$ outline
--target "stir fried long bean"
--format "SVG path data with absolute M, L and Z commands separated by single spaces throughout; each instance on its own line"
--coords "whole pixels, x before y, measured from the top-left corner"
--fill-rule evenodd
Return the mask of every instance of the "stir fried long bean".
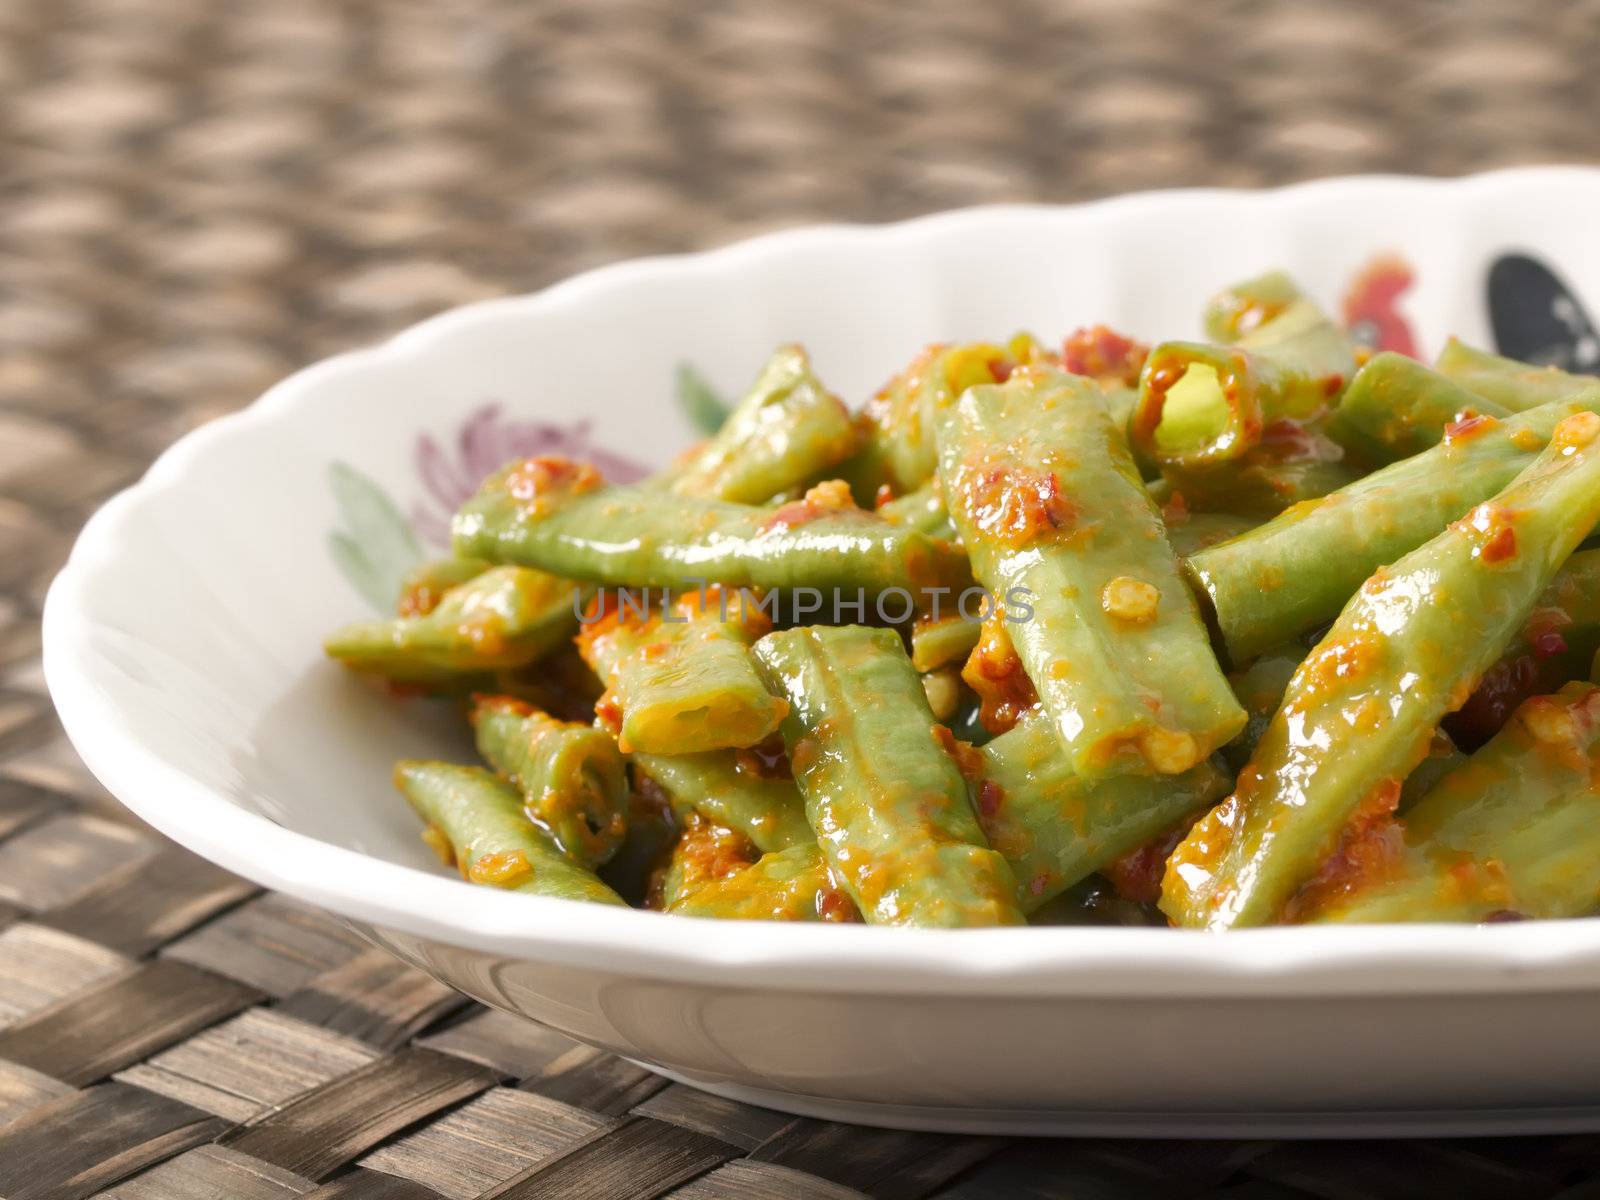
M 1005 384 L 974 387 L 939 415 L 940 476 L 977 576 L 997 597 L 1025 597 L 1033 617 L 1008 625 L 1012 641 L 1076 771 L 1092 776 L 1131 770 L 1175 774 L 1188 770 L 1237 733 L 1245 720 L 1211 652 L 1208 636 L 1166 537 L 1162 521 L 1092 383 L 1078 377 L 1038 369 L 1014 372 Z
M 1240 777 L 1234 794 L 1197 825 L 1169 860 L 1162 909 L 1179 924 L 1220 928 L 1271 922 L 1347 836 L 1384 819 L 1398 801 L 1400 782 L 1423 757 L 1441 718 L 1460 705 L 1515 632 L 1560 565 L 1600 519 L 1600 416 L 1583 412 L 1561 422 L 1541 456 L 1501 494 L 1366 583 L 1293 678 L 1287 697 Z

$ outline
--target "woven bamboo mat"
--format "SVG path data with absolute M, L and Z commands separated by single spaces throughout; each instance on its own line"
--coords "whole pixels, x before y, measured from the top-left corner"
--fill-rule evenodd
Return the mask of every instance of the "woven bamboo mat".
M 1600 160 L 1600 12 L 1593 3 L 1189 3 L 1184 0 L 942 0 L 912 9 L 847 0 L 459 2 L 428 0 L 5 0 L 0 5 L 0 1197 L 238 1198 L 762 1197 L 1600 1196 L 1600 1137 L 1397 1144 L 1028 1142 L 890 1133 L 787 1117 L 706 1097 L 519 1021 L 483 1010 L 364 945 L 326 918 L 213 869 L 136 823 L 94 785 L 62 738 L 41 683 L 37 621 L 44 588 L 85 516 L 174 438 L 313 358 L 374 339 L 456 302 L 528 289 L 606 259 L 710 244 L 807 219 L 887 219 L 954 205 L 1013 199 L 1067 200 L 1171 183 L 1254 185 L 1355 170 L 1458 172 L 1527 161 Z

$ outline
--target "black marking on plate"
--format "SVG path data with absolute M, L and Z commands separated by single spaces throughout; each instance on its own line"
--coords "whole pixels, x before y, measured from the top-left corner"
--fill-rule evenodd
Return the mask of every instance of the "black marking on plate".
M 1490 320 L 1498 352 L 1513 359 L 1579 373 L 1600 373 L 1600 336 L 1576 295 L 1544 263 L 1524 254 L 1504 254 L 1494 261 L 1488 274 L 1487 297 Z

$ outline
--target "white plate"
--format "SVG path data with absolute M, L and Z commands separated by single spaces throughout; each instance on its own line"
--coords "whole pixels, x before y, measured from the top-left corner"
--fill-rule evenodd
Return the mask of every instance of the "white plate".
M 46 675 L 67 730 L 93 772 L 133 810 L 184 845 L 248 878 L 322 906 L 469 994 L 708 1087 L 795 1111 L 913 1127 L 1041 1132 L 1413 1132 L 1599 1127 L 1600 921 L 1488 926 L 1272 929 L 1217 936 L 1169 930 L 1039 929 L 950 932 L 703 922 L 474 889 L 439 871 L 388 779 L 395 758 L 460 751 L 460 733 L 424 706 L 389 703 L 322 660 L 320 637 L 363 612 L 453 504 L 497 460 L 533 449 L 599 450 L 642 465 L 660 464 L 696 435 L 673 401 L 673 369 L 686 360 L 735 392 L 779 341 L 805 342 L 830 387 L 861 398 L 927 341 L 1004 335 L 1022 326 L 1050 337 L 1097 320 L 1146 338 L 1196 333 L 1201 300 L 1218 285 L 1281 264 L 1329 303 L 1373 254 L 1399 251 L 1417 271 L 1397 310 L 1429 353 L 1450 333 L 1488 342 L 1483 283 L 1491 261 L 1512 249 L 1542 258 L 1593 304 L 1600 299 L 1600 171 L 1547 167 L 1452 181 L 1357 177 L 1269 192 L 1171 191 L 1082 206 L 985 208 L 880 228 L 806 228 L 702 255 L 622 263 L 531 296 L 475 305 L 293 376 L 247 410 L 189 435 L 90 522 L 50 594 L 45 615 Z M 364 534 L 369 551 L 336 566 L 329 538 L 339 528 Z

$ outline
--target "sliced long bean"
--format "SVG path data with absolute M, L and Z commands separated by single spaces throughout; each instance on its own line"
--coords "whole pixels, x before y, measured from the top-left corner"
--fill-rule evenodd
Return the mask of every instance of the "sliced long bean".
M 1366 583 L 1294 676 L 1286 697 L 1230 797 L 1199 822 L 1169 860 L 1161 906 L 1180 925 L 1223 928 L 1272 922 L 1351 831 L 1381 825 L 1398 801 L 1401 780 L 1423 759 L 1441 718 L 1460 705 L 1520 626 L 1559 566 L 1600 519 L 1600 417 L 1584 412 L 1562 422 L 1535 463 L 1498 496 Z
M 522 796 L 512 787 L 485 769 L 406 759 L 395 766 L 395 784 L 431 830 L 435 844 L 442 838 L 465 878 L 471 882 L 539 895 L 617 905 L 625 902 L 593 874 L 569 857 L 524 814 Z
M 924 486 L 936 474 L 937 452 L 933 423 L 935 413 L 971 386 L 1003 379 L 1019 360 L 1012 355 L 1020 352 L 1023 362 L 1037 349 L 1033 341 L 1019 336 L 1010 347 L 983 342 L 958 345 L 931 344 L 864 405 L 863 416 L 866 440 L 859 458 L 845 471 L 862 503 L 870 502 L 883 487 L 900 497 Z
M 402 617 L 415 617 L 424 616 L 434 611 L 450 590 L 481 575 L 494 565 L 484 560 L 452 557 L 427 561 L 414 568 L 405 576 L 396 608 L 396 615 Z
M 784 703 L 767 693 L 749 656 L 749 645 L 771 625 L 752 597 L 709 588 L 685 593 L 659 613 L 638 620 L 624 607 L 587 626 L 580 635 L 580 647 L 596 673 L 609 683 L 609 692 L 597 705 L 597 714 L 615 723 L 623 750 L 657 754 L 688 753 L 754 745 L 775 732 L 785 709 Z
M 1003 858 L 987 846 L 958 767 L 941 744 L 919 680 L 895 631 L 851 626 L 797 628 L 766 636 L 754 650 L 768 684 L 791 702 L 784 728 L 791 764 L 826 862 L 869 923 L 947 927 L 1021 924 L 1015 881 Z
M 525 812 L 566 853 L 583 866 L 598 867 L 614 856 L 626 833 L 627 782 L 624 761 L 612 734 L 592 725 L 558 720 L 522 701 L 507 696 L 479 696 L 470 712 L 479 754 L 523 794 Z
M 457 515 L 453 526 L 457 552 L 558 572 L 574 578 L 622 586 L 687 587 L 706 579 L 736 587 L 837 589 L 853 596 L 859 588 L 873 594 L 899 587 L 915 593 L 934 587 L 961 586 L 968 578 L 961 551 L 946 542 L 888 522 L 871 513 L 835 505 L 829 493 L 769 509 L 667 494 L 638 486 L 603 487 L 595 475 L 562 460 L 530 459 L 494 475 Z
M 1348 461 L 1344 448 L 1325 435 L 1320 427 L 1283 419 L 1266 428 L 1258 442 L 1239 457 L 1220 462 L 1188 466 L 1173 464 L 1164 467 L 1164 477 L 1186 502 L 1221 512 L 1245 515 L 1256 521 L 1266 520 L 1299 503 L 1323 497 L 1359 479 L 1363 473 Z
M 1469 391 L 1512 412 L 1519 412 L 1546 404 L 1569 400 L 1584 395 L 1600 385 L 1600 377 L 1568 373 L 1552 366 L 1534 366 L 1472 347 L 1452 337 L 1436 359 L 1436 370 Z
M 1151 349 L 1141 380 L 1139 401 L 1130 425 L 1132 443 L 1157 463 L 1193 468 L 1237 458 L 1259 442 L 1266 427 L 1283 418 L 1303 420 L 1317 415 L 1336 399 L 1357 368 L 1353 348 L 1346 335 L 1309 301 L 1295 300 L 1229 345 L 1167 341 Z
M 982 628 L 982 620 L 962 616 L 959 612 L 942 615 L 937 619 L 927 618 L 920 619 L 913 625 L 910 636 L 912 661 L 918 672 L 929 672 L 950 664 L 964 662 L 978 644 Z
M 692 812 L 740 833 L 763 852 L 775 852 L 816 841 L 806 820 L 804 804 L 792 779 L 763 773 L 763 765 L 731 751 L 712 751 L 703 753 L 666 755 L 634 754 L 634 768 L 656 782 L 682 821 Z
M 718 432 L 675 470 L 670 487 L 679 494 L 756 504 L 812 481 L 854 453 L 860 441 L 860 432 L 846 407 L 818 381 L 805 350 L 790 344 L 778 349 Z
M 1422 454 L 1397 462 L 1317 501 L 1296 506 L 1246 534 L 1195 554 L 1188 562 L 1193 577 L 1207 595 L 1229 657 L 1236 666 L 1265 650 L 1328 623 L 1372 572 L 1417 548 L 1475 505 L 1493 497 L 1533 461 L 1562 419 L 1580 411 L 1600 412 L 1600 390 L 1582 400 L 1545 406 L 1499 421 L 1476 422 Z
M 1233 284 L 1212 295 L 1203 308 L 1202 321 L 1206 337 L 1217 343 L 1232 343 L 1256 331 L 1285 312 L 1292 305 L 1305 299 L 1303 291 L 1288 274 L 1279 269 Z
M 478 674 L 524 667 L 564 642 L 575 629 L 584 589 L 571 581 L 526 568 L 505 566 L 487 570 L 452 588 L 424 615 L 358 622 L 335 631 L 324 643 L 325 652 L 353 669 L 407 683 L 440 683 Z
M 1005 384 L 973 387 L 938 416 L 941 480 L 979 581 L 1007 604 L 1007 631 L 1076 771 L 1087 776 L 1131 770 L 1169 774 L 1185 772 L 1239 732 L 1246 718 L 1227 686 L 1156 509 L 1092 382 L 1059 372 L 1030 368 L 1013 373 Z M 1012 597 L 1025 597 L 1030 617 L 1013 611 Z
M 1378 353 L 1359 369 L 1341 398 L 1329 425 L 1332 436 L 1366 463 L 1384 465 L 1425 451 L 1444 439 L 1448 427 L 1474 416 L 1506 417 L 1512 410 L 1480 396 L 1408 356 L 1392 352 Z
M 992 847 L 1004 855 L 1018 881 L 1021 908 L 1030 913 L 1097 870 L 1208 808 L 1227 792 L 1232 778 L 1211 759 L 1177 775 L 1156 776 L 1128 774 L 1090 781 L 1074 772 L 1062 750 L 1052 721 L 1037 711 L 981 748 L 977 803 L 980 821 Z
M 1171 515 L 1166 515 L 1166 530 L 1168 541 L 1180 558 L 1189 558 L 1200 551 L 1246 533 L 1262 522 L 1257 518 L 1228 512 L 1185 512 L 1178 520 Z
M 1496 737 L 1436 785 L 1405 817 L 1403 848 L 1380 862 L 1369 878 L 1338 879 L 1302 902 L 1302 920 L 1349 922 L 1396 921 L 1479 921 L 1505 913 L 1541 918 L 1582 916 L 1600 909 L 1600 713 L 1600 687 L 1574 682 L 1552 696 L 1528 699 Z
M 844 922 L 860 920 L 858 912 L 849 897 L 834 885 L 819 847 L 815 842 L 765 854 L 752 865 L 698 886 L 667 907 L 667 912 L 677 915 L 752 920 Z

